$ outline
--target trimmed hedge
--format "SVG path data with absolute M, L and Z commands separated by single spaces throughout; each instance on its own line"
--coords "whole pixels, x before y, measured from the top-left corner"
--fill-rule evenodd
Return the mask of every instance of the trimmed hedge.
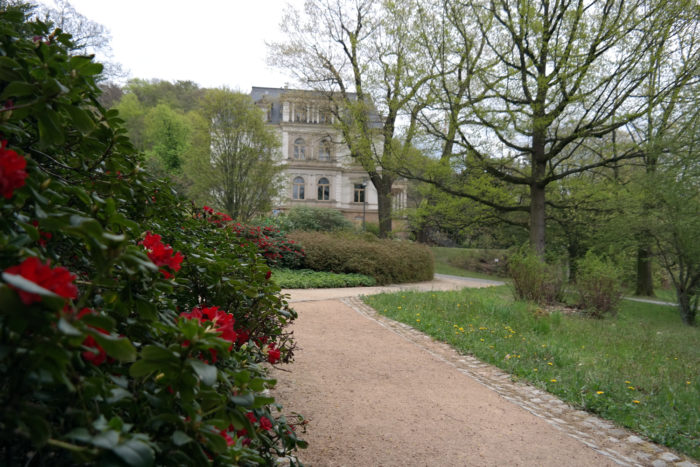
M 305 267 L 319 271 L 328 271 L 338 273 L 357 273 L 373 276 L 379 285 L 432 280 L 434 271 L 434 262 L 431 250 L 424 245 L 403 241 L 380 239 L 367 235 L 345 233 L 293 232 L 289 237 L 302 244 L 306 253 L 304 261 Z

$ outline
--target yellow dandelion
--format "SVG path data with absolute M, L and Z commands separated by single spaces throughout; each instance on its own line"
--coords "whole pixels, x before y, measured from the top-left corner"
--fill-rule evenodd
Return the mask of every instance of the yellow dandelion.
M 479 340 L 482 342 L 484 342 L 484 339 L 482 338 Z
M 416 322 L 420 323 L 421 320 L 420 319 L 416 319 Z
M 464 328 L 463 327 L 459 327 L 459 331 L 464 332 Z
M 632 402 L 636 404 L 638 404 L 641 402 L 638 400 L 633 400 Z
M 550 366 L 553 366 L 553 363 L 551 362 L 546 363 Z
M 686 381 L 686 384 L 689 385 L 691 384 L 691 381 Z
M 604 391 L 597 391 L 596 394 L 600 395 L 604 394 Z
M 625 384 L 631 384 L 631 381 L 625 381 Z
M 549 381 L 554 383 L 558 381 L 555 379 L 552 379 Z
M 536 372 L 539 370 L 536 368 L 534 368 L 533 371 Z
M 631 386 L 629 386 L 628 389 L 631 390 L 635 390 L 635 387 Z
M 419 317 L 420 317 L 420 313 L 417 313 L 416 316 Z
M 400 310 L 403 308 L 400 306 L 399 306 L 396 308 Z

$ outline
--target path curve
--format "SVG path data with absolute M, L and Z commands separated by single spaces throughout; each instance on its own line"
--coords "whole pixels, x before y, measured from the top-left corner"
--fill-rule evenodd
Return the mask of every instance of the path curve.
M 472 357 L 464 356 L 408 326 L 379 315 L 359 300 L 358 296 L 399 290 L 456 290 L 465 286 L 482 287 L 489 284 L 441 276 L 430 282 L 397 286 L 336 289 L 285 290 L 300 316 L 292 327 L 298 344 L 295 363 L 274 370 L 278 385 L 274 393 L 286 413 L 300 412 L 309 420 L 306 433 L 301 436 L 311 444 L 308 449 L 299 451 L 299 460 L 309 466 L 541 466 L 674 465 L 681 467 L 698 466 L 685 458 L 589 414 L 573 409 L 553 396 L 528 385 L 512 382 L 509 375 Z

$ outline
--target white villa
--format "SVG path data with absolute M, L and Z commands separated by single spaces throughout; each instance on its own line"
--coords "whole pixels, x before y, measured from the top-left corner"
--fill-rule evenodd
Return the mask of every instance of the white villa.
M 275 208 L 283 211 L 298 205 L 333 208 L 339 210 L 349 219 L 357 223 L 378 221 L 377 212 L 377 193 L 365 170 L 350 157 L 348 148 L 333 125 L 333 117 L 327 109 L 328 100 L 316 92 L 276 88 L 252 87 L 251 97 L 263 111 L 269 124 L 277 129 L 282 146 L 282 158 L 286 168 L 285 172 L 286 184 Z M 406 182 L 400 181 L 393 186 L 394 210 L 403 209 L 406 204 Z

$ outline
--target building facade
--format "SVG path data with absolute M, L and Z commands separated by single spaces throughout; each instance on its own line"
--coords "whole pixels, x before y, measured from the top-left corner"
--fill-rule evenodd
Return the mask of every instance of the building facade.
M 334 118 L 328 108 L 328 101 L 315 92 L 275 88 L 253 87 L 251 95 L 257 106 L 262 109 L 268 124 L 275 128 L 281 142 L 281 151 L 285 182 L 283 191 L 276 203 L 275 209 L 284 211 L 296 206 L 326 207 L 339 210 L 347 218 L 356 223 L 369 222 L 378 222 L 377 209 L 377 194 L 366 171 L 350 157 L 349 151 L 339 132 L 334 126 Z M 392 190 L 395 212 L 406 206 L 406 182 L 397 182 Z

